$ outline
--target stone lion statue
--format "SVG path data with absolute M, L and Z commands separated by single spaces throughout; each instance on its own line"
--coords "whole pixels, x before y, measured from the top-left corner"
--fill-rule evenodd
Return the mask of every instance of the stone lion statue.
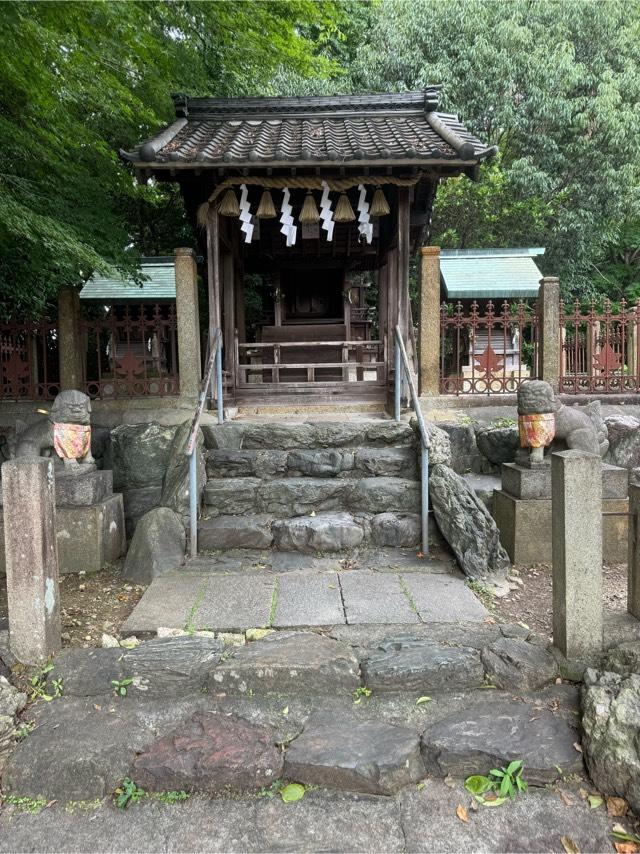
M 567 407 L 556 397 L 550 384 L 541 380 L 527 380 L 520 385 L 517 397 L 522 446 L 532 447 L 532 460 L 540 462 L 545 448 L 553 442 L 555 446 L 564 446 L 570 449 L 578 449 L 604 457 L 609 447 L 607 427 L 602 417 L 599 400 L 582 407 Z M 547 427 L 547 432 L 536 441 L 536 437 L 532 436 L 532 442 L 523 441 L 523 421 L 535 416 L 554 421 L 553 427 Z M 543 435 L 545 431 L 544 425 L 540 431 Z
M 31 456 L 53 456 L 59 467 L 70 472 L 90 471 L 96 467 L 91 451 L 91 429 L 90 424 L 91 402 L 87 395 L 77 390 L 65 390 L 57 395 L 48 416 L 28 426 L 21 422 L 16 423 L 16 433 L 12 457 Z

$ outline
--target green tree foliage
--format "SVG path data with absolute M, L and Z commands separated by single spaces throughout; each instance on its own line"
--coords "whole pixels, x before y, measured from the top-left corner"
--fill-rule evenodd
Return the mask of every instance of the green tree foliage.
M 332 3 L 317 3 L 307 0 L 208 3 L 188 2 L 52 2 L 4 2 L 0 19 L 0 129 L 3 153 L 0 169 L 0 312 L 5 315 L 38 314 L 61 285 L 81 284 L 94 269 L 133 268 L 137 252 L 160 253 L 171 251 L 176 244 L 192 241 L 178 193 L 171 187 L 139 187 L 118 159 L 117 148 L 129 148 L 172 118 L 171 92 L 218 95 L 271 94 L 271 82 L 277 69 L 285 64 L 299 74 L 323 77 L 335 70 L 335 63 L 301 32 L 300 25 L 333 32 L 342 12 Z
M 637 0 L 608 0 L 599 3 L 580 0 L 507 0 L 386 0 L 375 7 L 373 25 L 352 69 L 351 84 L 354 90 L 399 90 L 443 83 L 443 108 L 459 112 L 463 120 L 485 142 L 499 146 L 500 162 L 485 168 L 478 184 L 461 181 L 444 182 L 440 189 L 434 231 L 453 246 L 535 244 L 546 245 L 545 268 L 560 274 L 575 290 L 592 287 L 593 259 L 600 256 L 629 210 L 637 210 L 640 161 L 640 5 Z

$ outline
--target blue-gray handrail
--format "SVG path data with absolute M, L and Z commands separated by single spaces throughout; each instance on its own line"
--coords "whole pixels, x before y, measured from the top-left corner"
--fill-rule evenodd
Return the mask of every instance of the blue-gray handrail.
M 217 329 L 214 334 L 213 343 L 210 347 L 204 375 L 201 385 L 196 410 L 192 422 L 186 452 L 189 457 L 189 496 L 190 518 L 190 557 L 196 556 L 198 551 L 197 538 L 198 494 L 197 487 L 197 440 L 201 418 L 207 398 L 207 391 L 211 386 L 211 398 L 216 398 L 218 423 L 222 424 L 224 420 L 223 385 L 222 376 L 222 352 L 223 346 L 221 329 Z M 215 365 L 215 388 L 213 371 Z
M 429 437 L 421 410 L 418 395 L 416 390 L 400 328 L 396 326 L 394 331 L 395 343 L 395 421 L 401 421 L 401 405 L 403 376 L 406 378 L 410 393 L 410 404 L 415 413 L 418 425 L 421 443 L 421 532 L 422 554 L 426 556 L 429 552 L 428 527 L 429 499 L 428 485 L 429 471 Z

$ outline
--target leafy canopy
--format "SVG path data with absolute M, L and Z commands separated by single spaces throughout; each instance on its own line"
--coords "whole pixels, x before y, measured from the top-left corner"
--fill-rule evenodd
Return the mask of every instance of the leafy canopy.
M 136 251 L 163 253 L 192 240 L 176 188 L 137 186 L 132 175 L 118 160 L 117 149 L 130 147 L 173 118 L 170 93 L 229 95 L 271 94 L 270 81 L 283 64 L 300 74 L 324 77 L 337 71 L 335 62 L 302 32 L 301 22 L 316 33 L 338 33 L 342 13 L 337 5 L 303 0 L 213 3 L 179 2 L 52 2 L 4 2 L 0 24 L 0 135 L 4 143 L 0 177 L 0 304 L 4 314 L 38 313 L 62 285 L 81 284 L 95 268 L 106 273 L 114 266 L 133 269 Z
M 464 179 L 443 182 L 438 193 L 433 235 L 449 246 L 540 244 L 548 247 L 544 265 L 575 287 L 591 287 L 593 258 L 600 256 L 608 242 L 617 239 L 621 222 L 633 211 L 638 219 L 640 174 L 640 7 L 638 0 L 609 0 L 600 3 L 577 0 L 548 0 L 544 2 L 483 0 L 386 0 L 376 6 L 369 36 L 359 50 L 350 76 L 353 90 L 399 90 L 443 83 L 443 109 L 458 112 L 464 121 L 483 141 L 500 146 L 500 161 L 484 168 L 480 182 L 474 185 Z

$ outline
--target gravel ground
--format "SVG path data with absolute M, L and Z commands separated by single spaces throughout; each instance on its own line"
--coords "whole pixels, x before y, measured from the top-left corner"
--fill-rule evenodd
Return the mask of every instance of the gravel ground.
M 528 567 L 520 567 L 512 571 L 512 576 L 519 580 L 519 586 L 506 596 L 494 601 L 494 608 L 497 614 L 506 621 L 525 624 L 538 634 L 551 640 L 552 624 L 552 587 L 551 566 L 547 564 L 538 564 Z M 625 612 L 627 591 L 627 564 L 608 565 L 603 568 L 604 582 L 604 609 Z
M 120 628 L 142 596 L 145 588 L 131 584 L 121 577 L 121 561 L 116 564 L 107 566 L 99 572 L 90 575 L 76 574 L 64 574 L 60 582 L 62 634 L 63 646 L 85 647 L 101 646 L 102 634 L 118 635 Z M 5 579 L 0 577 L 0 624 L 8 618 Z

